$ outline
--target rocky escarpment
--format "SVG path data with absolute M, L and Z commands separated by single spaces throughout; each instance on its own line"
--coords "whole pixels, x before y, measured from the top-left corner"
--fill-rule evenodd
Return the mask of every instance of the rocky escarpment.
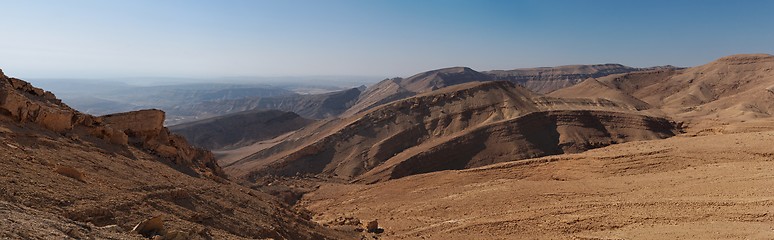
M 574 85 L 586 79 L 601 77 L 613 74 L 632 72 L 641 70 L 642 69 L 625 66 L 620 64 L 597 64 L 595 65 L 573 65 L 553 67 L 532 68 L 508 70 L 496 70 L 484 72 L 497 80 L 505 80 L 520 84 L 534 91 L 541 93 L 551 92 L 556 90 Z
M 157 110 L 145 110 L 111 115 L 99 117 L 81 113 L 71 108 L 57 99 L 53 93 L 34 87 L 29 83 L 19 79 L 8 77 L 0 72 L 0 111 L 6 120 L 15 121 L 21 123 L 32 123 L 61 134 L 72 135 L 83 135 L 102 139 L 112 144 L 123 146 L 132 145 L 170 160 L 177 165 L 194 173 L 209 176 L 225 177 L 224 173 L 215 162 L 211 153 L 205 150 L 192 147 L 182 137 L 172 134 L 163 126 L 164 112 Z

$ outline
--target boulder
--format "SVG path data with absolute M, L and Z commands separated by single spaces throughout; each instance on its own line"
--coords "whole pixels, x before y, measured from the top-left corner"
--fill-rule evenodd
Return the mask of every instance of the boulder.
M 165 235 L 166 233 L 163 222 L 164 221 L 163 216 L 159 215 L 142 221 L 137 224 L 132 230 L 131 232 L 140 234 L 145 237 L 150 238 L 156 235 Z
M 116 225 L 105 225 L 107 226 L 98 227 L 99 230 L 111 232 L 124 232 L 124 231 L 120 226 Z
M 150 109 L 146 110 L 142 110 L 113 114 L 102 116 L 103 123 L 112 128 L 126 132 L 130 136 L 143 138 L 147 141 L 158 136 L 164 127 L 163 125 L 165 114 L 163 111 L 155 109 Z
M 377 232 L 379 231 L 379 227 L 377 219 L 374 220 L 369 222 L 368 222 L 366 226 L 366 230 L 369 232 Z
M 192 239 L 192 238 L 194 234 L 192 234 L 189 232 L 185 232 L 177 230 L 173 230 L 171 231 L 170 231 L 165 234 L 163 239 L 166 240 L 185 240 Z
M 76 169 L 72 167 L 67 166 L 63 166 L 59 165 L 55 170 L 56 173 L 75 179 L 82 182 L 85 182 L 85 176 L 83 173 Z

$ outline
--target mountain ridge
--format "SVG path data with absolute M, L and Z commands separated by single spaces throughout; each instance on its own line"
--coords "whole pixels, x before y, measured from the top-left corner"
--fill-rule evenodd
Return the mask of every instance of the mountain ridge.
M 517 119 L 529 113 L 547 111 L 577 110 L 584 111 L 597 109 L 618 112 L 603 118 L 624 119 L 617 116 L 629 116 L 635 107 L 608 101 L 595 101 L 551 98 L 543 97 L 513 83 L 502 81 L 460 83 L 459 84 L 382 105 L 349 118 L 335 119 L 289 136 L 287 140 L 262 150 L 241 160 L 224 166 L 227 172 L 238 178 L 252 179 L 267 172 L 251 170 L 251 166 L 260 166 L 267 171 L 282 175 L 301 173 L 323 173 L 347 179 L 353 179 L 370 171 L 375 167 L 390 162 L 400 162 L 423 151 L 416 149 L 432 146 L 435 139 L 444 142 L 453 139 L 447 138 L 457 134 L 468 134 L 470 129 L 512 119 Z M 638 131 L 652 131 L 645 128 L 632 127 L 633 136 L 649 136 L 646 138 L 660 138 L 673 135 L 671 122 L 666 121 L 661 128 L 651 130 L 660 133 L 652 135 L 644 134 Z M 582 146 L 586 140 L 568 135 L 570 139 L 575 139 L 579 142 L 567 144 Z M 603 141 L 591 140 L 597 142 L 586 146 L 605 145 Z M 505 158 L 494 157 L 490 162 L 500 161 Z M 627 141 L 627 137 L 614 141 Z M 592 133 L 587 130 L 570 130 Z M 601 131 L 605 132 L 610 130 L 603 127 Z M 590 118 L 596 118 L 603 115 L 594 115 Z M 490 153 L 482 151 L 482 156 Z M 610 135 L 603 132 L 602 136 Z

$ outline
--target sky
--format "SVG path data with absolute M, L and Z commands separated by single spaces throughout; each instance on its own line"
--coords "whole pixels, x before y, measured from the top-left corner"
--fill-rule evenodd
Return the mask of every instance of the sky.
M 406 77 L 419 72 L 451 66 L 467 66 L 477 70 L 486 70 L 578 64 L 617 63 L 637 67 L 661 65 L 692 66 L 703 64 L 726 55 L 741 53 L 774 53 L 774 1 L 714 1 L 628 1 L 584 0 L 564 1 L 541 0 L 531 1 L 443 0 L 308 0 L 206 0 L 135 0 L 115 1 L 93 0 L 38 0 L 12 1 L 0 0 L 0 67 L 8 75 L 24 78 L 107 78 L 152 76 L 162 77 L 319 76 L 365 76 Z

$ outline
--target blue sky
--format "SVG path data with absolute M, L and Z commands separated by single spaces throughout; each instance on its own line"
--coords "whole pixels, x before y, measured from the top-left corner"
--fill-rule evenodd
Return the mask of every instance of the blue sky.
M 0 66 L 7 74 L 23 78 L 80 77 L 92 78 L 154 76 L 173 77 L 268 76 L 358 75 L 369 76 L 406 76 L 419 72 L 448 66 L 467 66 L 480 70 L 576 64 L 617 63 L 633 66 L 671 65 L 690 66 L 702 64 L 722 56 L 737 53 L 774 53 L 774 1 L 479 1 L 435 0 L 351 1 L 337 0 L 315 1 L 222 0 L 200 1 L 151 0 L 113 1 L 93 0 L 31 1 L 1 1 L 0 28 Z

